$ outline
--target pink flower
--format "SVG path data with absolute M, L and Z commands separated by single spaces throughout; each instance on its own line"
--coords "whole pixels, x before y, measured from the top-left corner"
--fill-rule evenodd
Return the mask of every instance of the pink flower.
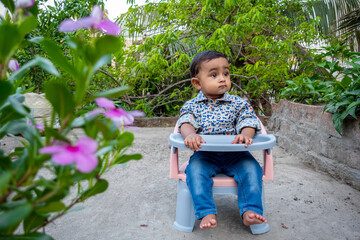
M 106 109 L 115 109 L 116 107 L 113 101 L 110 100 L 104 97 L 100 97 L 96 99 L 95 100 L 95 101 L 97 105 Z
M 38 129 L 44 131 L 44 124 L 41 124 L 35 125 L 29 120 L 27 120 L 27 123 L 32 126 L 34 126 Z
M 8 64 L 9 69 L 13 72 L 17 71 L 18 69 L 19 71 L 19 65 L 17 61 L 15 60 L 10 60 Z
M 119 127 L 123 125 L 131 125 L 134 121 L 134 117 L 126 112 L 126 111 L 120 108 L 116 108 L 114 109 L 110 109 L 106 111 L 105 111 L 103 115 L 110 119 Z
M 90 118 L 94 117 L 101 114 L 112 120 L 118 127 L 130 125 L 134 122 L 134 117 L 138 117 L 146 115 L 143 112 L 139 111 L 133 111 L 127 112 L 121 108 L 116 108 L 115 104 L 110 100 L 106 98 L 102 97 L 95 99 L 95 101 L 98 106 L 103 108 L 96 108 L 90 112 L 88 113 L 87 117 Z
M 105 111 L 104 109 L 100 108 L 96 108 L 91 111 L 87 113 L 85 117 L 88 119 L 90 119 L 94 118 L 99 115 L 103 114 Z
M 33 6 L 35 2 L 35 0 L 17 0 L 16 3 L 16 7 L 25 9 L 29 8 Z
M 94 27 L 106 34 L 118 36 L 121 32 L 121 28 L 118 24 L 107 19 L 103 19 L 103 12 L 100 6 L 96 5 L 95 4 L 92 11 L 90 16 L 78 19 L 77 21 L 71 20 L 73 19 L 68 19 L 62 22 L 59 27 L 59 31 L 64 32 L 70 32 L 78 30 L 82 28 L 88 28 Z
M 52 158 L 55 163 L 59 165 L 66 165 L 76 163 L 76 167 L 80 172 L 87 173 L 92 171 L 96 168 L 98 164 L 98 160 L 94 153 L 97 151 L 97 142 L 93 139 L 86 136 L 79 138 L 77 145 L 74 146 L 68 143 L 64 142 L 59 142 L 63 145 L 48 146 L 40 149 L 39 152 L 43 154 L 52 154 Z

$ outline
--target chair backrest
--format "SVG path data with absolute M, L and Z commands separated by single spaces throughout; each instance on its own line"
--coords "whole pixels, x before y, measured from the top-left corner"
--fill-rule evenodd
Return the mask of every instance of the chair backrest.
M 170 178 L 179 179 L 185 182 L 186 178 L 184 171 L 188 163 L 189 162 L 185 162 L 182 166 L 179 167 L 178 154 L 178 149 L 171 146 L 170 161 Z M 263 180 L 273 180 L 273 166 L 272 149 L 263 150 Z M 227 177 L 214 177 L 214 186 L 234 186 L 235 182 L 233 178 Z M 261 126 L 261 130 L 259 134 L 267 134 L 265 127 L 260 120 Z M 178 124 L 176 123 L 173 133 L 179 133 L 178 128 Z

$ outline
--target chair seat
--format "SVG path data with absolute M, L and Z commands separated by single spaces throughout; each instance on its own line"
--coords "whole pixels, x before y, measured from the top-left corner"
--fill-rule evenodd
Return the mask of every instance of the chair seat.
M 214 185 L 212 186 L 217 187 L 230 187 L 237 186 L 237 184 L 234 179 L 233 177 L 230 177 L 224 174 L 219 174 L 214 177 L 213 176 Z M 186 182 L 186 177 L 185 170 L 188 164 L 188 161 L 187 161 L 179 167 L 179 171 L 176 177 L 172 177 L 175 178 L 182 180 L 180 181 Z M 269 178 L 268 175 L 264 175 L 263 178 L 263 180 L 273 180 L 271 174 Z
M 233 177 L 230 177 L 224 174 L 221 174 L 221 173 L 212 178 L 214 182 L 213 186 L 216 187 L 232 187 L 237 186 L 237 184 L 234 179 Z M 185 172 L 184 172 L 188 164 L 188 161 L 181 165 L 181 166 L 179 169 L 179 171 L 178 178 L 184 182 L 186 182 L 186 176 Z

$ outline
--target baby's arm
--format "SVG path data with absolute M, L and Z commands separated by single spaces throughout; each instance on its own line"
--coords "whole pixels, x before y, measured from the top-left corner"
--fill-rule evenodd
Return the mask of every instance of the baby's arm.
M 234 140 L 230 143 L 233 144 L 244 143 L 246 148 L 247 146 L 253 143 L 253 138 L 255 134 L 255 128 L 249 127 L 245 127 L 241 130 L 240 134 L 236 135 Z
M 196 134 L 194 127 L 190 124 L 189 123 L 185 123 L 181 125 L 180 132 L 184 139 L 184 143 L 186 147 L 191 147 L 189 148 L 193 151 L 198 151 L 201 146 L 201 143 L 206 143 L 200 135 Z

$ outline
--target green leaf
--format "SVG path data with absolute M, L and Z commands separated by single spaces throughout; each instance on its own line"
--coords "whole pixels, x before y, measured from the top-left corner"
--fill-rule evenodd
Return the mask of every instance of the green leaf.
M 10 104 L 8 104 L 3 108 L 0 111 L 0 124 L 2 124 L 15 120 L 20 119 L 24 117 L 30 113 L 30 112 L 29 108 L 21 104 L 15 95 L 11 95 L 8 99 Z M 7 130 L 9 129 L 4 129 Z
M 55 66 L 50 60 L 39 56 L 35 56 L 35 57 L 32 61 L 44 70 L 53 75 L 59 77 L 61 77 L 60 73 L 58 71 Z
M 1 204 L 1 208 L 3 209 L 7 209 L 14 208 L 25 204 L 28 202 L 24 199 L 17 201 L 9 201 Z
M 44 133 L 45 131 L 45 136 L 48 138 L 53 137 L 58 140 L 66 142 L 71 143 L 71 141 L 65 137 L 61 135 L 59 131 L 57 130 L 59 129 L 55 129 L 47 127 L 46 126 Z
M 52 237 L 43 233 L 35 232 L 31 233 L 22 235 L 16 235 L 8 236 L 0 235 L 0 239 L 5 240 L 55 240 Z
M 111 56 L 112 55 L 108 54 L 101 57 L 101 58 L 97 60 L 92 69 L 91 75 L 93 74 L 104 65 L 109 64 L 111 61 Z
M 352 80 L 349 76 L 344 76 L 341 82 L 341 85 L 344 89 L 348 89 L 346 88 L 351 84 Z
M 36 17 L 32 16 L 28 16 L 22 21 L 19 27 L 19 31 L 22 36 L 23 37 L 30 32 L 35 29 L 37 25 L 37 21 Z
M 44 40 L 40 42 L 45 51 L 46 52 L 53 63 L 61 68 L 68 73 L 73 76 L 73 78 L 77 79 L 79 74 L 78 73 L 75 68 L 70 64 L 68 60 L 63 54 L 62 50 L 58 47 L 56 43 L 51 40 L 47 39 L 44 39 Z
M 4 127 L 0 129 L 0 136 L 2 136 L 3 132 L 13 134 L 18 134 L 26 132 L 26 128 L 29 127 L 31 127 L 26 123 L 26 119 L 25 121 L 24 116 L 17 113 L 11 109 L 6 109 L 8 113 L 5 117 L 0 119 L 0 122 L 4 121 L 8 121 L 8 122 Z
M 68 46 L 74 50 L 84 49 L 85 46 L 86 48 L 86 44 L 85 40 L 78 37 L 68 37 L 66 41 L 67 41 Z
M 45 96 L 49 101 L 52 105 L 55 111 L 55 112 L 59 114 L 60 119 L 64 119 L 69 113 L 73 112 L 75 105 L 72 94 L 68 88 L 65 84 L 53 81 L 47 84 L 45 88 Z
M 72 128 L 76 128 L 83 127 L 85 124 L 85 118 L 82 116 L 75 118 L 72 122 L 70 127 Z
M 96 124 L 88 125 L 92 123 L 91 122 L 87 122 L 84 131 L 85 129 L 86 134 L 91 137 L 92 135 L 93 137 L 97 136 L 97 135 L 100 130 L 105 140 L 109 140 L 110 141 L 114 139 L 117 135 L 119 132 L 118 128 L 113 124 L 112 124 L 111 120 L 107 119 L 96 119 L 94 123 Z
M 0 174 L 0 197 L 4 195 L 6 193 L 8 186 L 8 184 L 10 180 L 12 175 L 11 172 L 4 172 Z M 0 157 L 0 161 L 4 160 L 2 158 L 2 157 Z
M 56 12 L 56 9 L 53 7 L 49 5 L 46 6 L 53 12 Z
M 0 81 L 0 106 L 2 105 L 4 101 L 9 97 L 7 96 L 10 96 L 13 90 L 13 85 L 8 81 Z
M 19 99 L 14 95 L 13 95 L 9 97 L 9 101 L 13 109 L 20 114 L 25 116 L 26 115 L 31 112 L 29 110 L 29 109 L 19 101 Z
M 82 194 L 80 200 L 83 201 L 89 198 L 90 197 L 103 192 L 108 188 L 108 182 L 106 180 L 102 179 L 99 179 L 94 186 L 89 189 L 88 189 L 83 193 Z
M 9 9 L 11 13 L 12 12 L 13 13 L 15 9 L 15 5 L 13 0 L 1 0 L 1 1 L 5 7 Z
M 343 121 L 342 115 L 341 114 L 336 112 L 336 113 L 333 114 L 332 120 L 334 124 L 334 127 L 340 135 L 342 135 L 341 132 L 341 128 Z
M 105 35 L 101 37 L 96 39 L 95 46 L 98 56 L 102 56 L 106 54 L 110 54 L 115 53 L 121 49 L 122 44 L 120 38 L 110 35 Z
M 58 72 L 56 68 L 51 61 L 45 58 L 39 56 L 35 56 L 35 58 L 29 61 L 24 65 L 20 67 L 18 71 L 14 72 L 9 78 L 10 81 L 19 79 L 23 77 L 29 70 L 30 68 L 34 66 L 38 66 L 40 67 L 49 73 L 55 75 L 53 76 L 61 77 L 60 73 Z
M 68 210 L 67 209 L 67 213 L 80 211 L 86 208 L 83 206 L 74 206 Z
M 107 153 L 112 151 L 113 150 L 113 146 L 109 145 L 107 146 L 106 146 L 100 149 L 96 152 L 96 156 L 101 156 Z
M 34 210 L 38 213 L 43 213 L 58 212 L 64 210 L 66 207 L 64 203 L 60 201 L 55 201 L 57 202 L 51 202 L 42 207 L 37 208 Z
M 356 119 L 357 119 L 357 115 L 356 117 L 355 112 L 357 106 L 360 105 L 360 98 L 358 101 L 354 102 L 351 103 L 346 109 L 343 113 L 342 115 L 346 114 L 345 115 L 345 116 L 343 116 L 344 120 L 347 115 L 350 115 Z
M 131 145 L 134 139 L 134 135 L 132 133 L 128 132 L 125 132 L 121 134 L 118 138 L 115 146 L 118 148 L 123 148 Z
M 135 154 L 125 155 L 125 154 L 118 157 L 114 160 L 113 164 L 122 164 L 127 162 L 131 160 L 138 160 L 142 159 L 142 155 L 140 154 Z
M 46 221 L 47 217 L 40 215 L 34 212 L 32 213 L 24 219 L 23 225 L 23 229 L 25 233 L 29 233 L 32 230 L 39 226 L 40 226 Z
M 19 222 L 30 214 L 32 210 L 32 205 L 27 203 L 25 204 L 12 209 L 3 211 L 4 212 L 0 214 L 0 230 L 4 230 Z
M 104 129 L 105 129 L 104 131 L 109 131 L 109 129 L 108 124 L 106 124 L 106 120 L 102 119 L 93 119 L 89 121 L 85 121 L 84 127 L 83 128 L 86 135 L 92 138 L 96 138 L 98 135 L 99 131 L 101 131 Z M 105 122 L 103 122 L 104 120 Z
M 30 39 L 29 38 L 29 42 L 36 43 L 42 43 L 40 42 L 44 40 L 44 37 L 40 36 L 36 36 L 38 37 L 34 37 Z
M 0 26 L 0 62 L 2 63 L 7 62 L 14 52 L 19 44 L 21 43 L 22 39 L 22 37 L 17 27 L 13 25 L 7 24 L 3 24 L 1 25 Z
M 10 169 L 11 165 L 11 161 L 10 157 L 6 156 L 3 155 L 3 150 L 0 149 L 0 168 L 1 170 L 6 171 Z M 1 139 L 1 134 L 0 137 Z
M 358 70 L 360 66 L 357 62 L 359 60 L 354 59 L 352 62 L 346 61 L 345 62 L 350 65 L 355 69 Z
M 131 89 L 130 87 L 124 86 L 125 87 L 121 87 L 115 88 L 102 92 L 95 93 L 92 97 L 92 99 L 94 99 L 98 97 L 116 98 L 117 98 L 123 95 Z

